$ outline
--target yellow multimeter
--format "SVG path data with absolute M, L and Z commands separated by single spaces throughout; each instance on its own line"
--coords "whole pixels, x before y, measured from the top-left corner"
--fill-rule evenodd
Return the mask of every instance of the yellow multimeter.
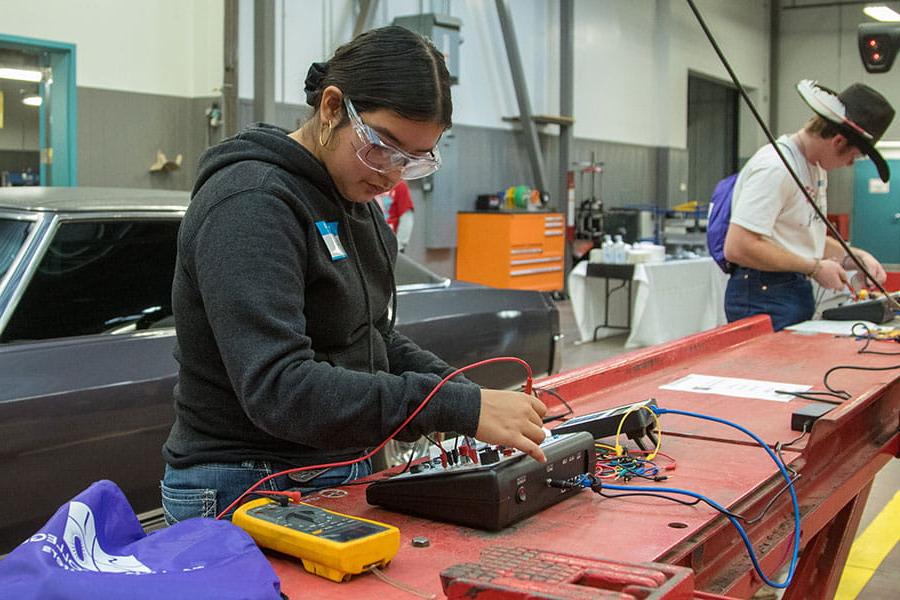
M 387 524 L 335 512 L 305 503 L 283 505 L 267 498 L 247 502 L 235 511 L 231 522 L 246 531 L 258 545 L 300 558 L 307 571 L 337 582 L 349 580 L 351 575 L 359 574 L 374 566 L 385 567 L 400 549 L 400 529 Z

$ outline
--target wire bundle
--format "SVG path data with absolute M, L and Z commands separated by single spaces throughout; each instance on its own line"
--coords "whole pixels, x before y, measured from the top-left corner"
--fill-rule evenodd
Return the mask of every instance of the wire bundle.
M 676 461 L 666 453 L 656 452 L 656 456 L 661 456 L 668 461 L 666 465 L 662 467 L 647 457 L 652 451 L 624 449 L 621 454 L 617 454 L 614 447 L 598 443 L 594 445 L 598 449 L 595 473 L 600 479 L 611 480 L 620 480 L 626 483 L 635 478 L 641 478 L 656 481 L 664 481 L 669 477 L 662 472 L 675 469 Z

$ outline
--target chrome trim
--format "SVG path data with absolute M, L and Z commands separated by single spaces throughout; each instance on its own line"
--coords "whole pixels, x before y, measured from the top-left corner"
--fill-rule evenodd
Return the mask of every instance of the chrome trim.
M 3 292 L 9 280 L 12 279 L 12 274 L 16 272 L 39 229 L 41 219 L 39 215 L 34 214 L 12 213 L 0 211 L 0 219 L 6 219 L 16 221 L 30 221 L 31 225 L 30 230 L 27 235 L 16 255 L 6 272 L 0 280 L 0 307 L 2 303 Z
M 562 260 L 562 257 L 558 256 L 553 256 L 551 257 L 538 258 L 522 259 L 512 260 L 511 265 L 533 264 L 537 263 L 558 262 Z
M 450 279 L 445 279 L 438 283 L 405 284 L 396 288 L 398 293 L 404 293 L 408 292 L 432 289 L 442 289 L 450 287 L 451 283 L 452 283 Z
M 112 221 L 142 219 L 143 220 L 176 220 L 181 221 L 185 213 L 185 210 L 151 211 L 125 211 L 107 212 L 103 211 L 81 212 L 71 212 L 55 213 L 59 220 L 67 222 L 72 221 L 95 220 Z
M 554 267 L 546 267 L 530 269 L 515 270 L 511 270 L 510 273 L 511 276 L 522 276 L 542 273 L 562 271 L 562 266 L 556 266 Z
M 17 258 L 17 262 L 11 266 L 9 277 L 0 288 L 0 336 L 1 336 L 21 298 L 40 260 L 46 251 L 58 220 L 58 215 L 46 213 L 40 213 L 35 216 L 36 225 L 30 234 L 24 246 L 25 250 Z
M 561 333 L 553 335 L 553 349 L 551 355 L 552 359 L 552 363 L 548 374 L 554 374 L 560 372 L 562 368 L 563 342 L 565 335 Z
M 543 253 L 543 247 L 531 247 L 529 248 L 523 248 L 513 249 L 509 252 L 512 254 L 524 254 Z

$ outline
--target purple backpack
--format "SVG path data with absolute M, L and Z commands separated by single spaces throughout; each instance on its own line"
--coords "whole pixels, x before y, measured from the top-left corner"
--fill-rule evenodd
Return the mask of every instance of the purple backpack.
M 710 201 L 707 228 L 707 244 L 709 253 L 723 272 L 730 274 L 734 271 L 735 266 L 726 260 L 724 253 L 724 246 L 731 215 L 731 204 L 734 187 L 738 174 L 736 173 L 721 180 L 716 186 L 712 194 Z
M 146 534 L 121 490 L 112 481 L 97 481 L 60 508 L 42 528 L 0 561 L 0 596 L 19 600 L 44 599 L 65 600 L 115 598 L 134 600 L 154 600 L 172 598 L 247 600 L 281 600 L 280 583 L 269 562 L 246 532 L 228 522 L 202 518 L 187 519 L 168 528 Z

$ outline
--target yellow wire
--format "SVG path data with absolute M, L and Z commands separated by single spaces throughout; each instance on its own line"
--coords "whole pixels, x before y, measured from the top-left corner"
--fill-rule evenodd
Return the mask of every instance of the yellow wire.
M 648 411 L 652 416 L 656 426 L 657 442 L 654 451 L 646 457 L 646 460 L 653 460 L 657 455 L 661 449 L 662 433 L 661 427 L 659 422 L 658 415 L 649 408 L 645 403 L 631 408 L 624 414 L 618 426 L 615 439 L 615 447 L 612 449 L 616 452 L 616 456 L 622 456 L 624 451 L 623 447 L 619 444 L 619 439 L 624 422 L 631 413 L 637 410 L 643 409 Z
M 616 452 L 616 448 L 612 446 L 605 444 L 597 442 L 595 442 L 595 447 L 599 447 Z

